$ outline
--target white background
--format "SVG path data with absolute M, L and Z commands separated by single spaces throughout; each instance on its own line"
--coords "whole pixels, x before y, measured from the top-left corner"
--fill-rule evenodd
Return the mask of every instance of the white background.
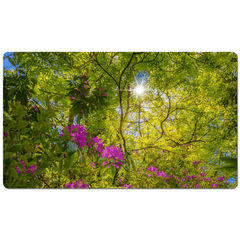
M 127 0 L 118 1 L 92 0 L 84 1 L 50 1 L 20 1 L 1 1 L 0 10 L 1 37 L 0 41 L 1 53 L 15 51 L 146 51 L 233 51 L 239 54 L 240 50 L 239 26 L 240 20 L 238 1 L 212 1 L 208 0 L 196 1 L 151 1 L 133 1 Z M 3 188 L 1 176 L 0 196 L 0 237 L 5 240 L 12 239 L 25 240 L 32 239 L 36 240 L 55 239 L 102 239 L 106 240 L 131 239 L 177 239 L 212 240 L 239 239 L 239 228 L 240 198 L 240 191 L 239 187 L 233 190 L 108 190 L 10 190 Z M 2 160 L 2 137 L 1 139 L 1 156 Z M 2 111 L 0 115 L 2 121 Z

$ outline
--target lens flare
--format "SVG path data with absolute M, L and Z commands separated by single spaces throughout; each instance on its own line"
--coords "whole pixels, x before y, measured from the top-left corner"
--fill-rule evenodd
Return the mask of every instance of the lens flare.
M 135 92 L 138 94 L 142 94 L 144 92 L 144 88 L 142 86 L 138 86 L 135 88 Z

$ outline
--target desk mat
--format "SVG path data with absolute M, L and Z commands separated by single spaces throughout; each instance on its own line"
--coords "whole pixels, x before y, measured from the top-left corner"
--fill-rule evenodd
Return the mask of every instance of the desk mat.
M 6 52 L 3 57 L 3 184 L 7 188 L 103 189 L 160 189 L 164 188 L 205 189 L 235 188 L 237 184 L 237 55 L 232 52 Z

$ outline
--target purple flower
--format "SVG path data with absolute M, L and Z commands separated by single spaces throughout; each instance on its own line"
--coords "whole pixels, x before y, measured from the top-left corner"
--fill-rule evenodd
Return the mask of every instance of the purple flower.
M 200 169 L 203 170 L 205 168 L 201 167 Z
M 94 145 L 96 149 L 95 151 L 94 149 L 94 152 L 97 151 L 101 153 L 103 152 L 103 142 L 101 142 L 101 139 L 97 137 L 92 137 L 90 141 L 89 139 L 89 144 L 87 145 L 91 148 L 93 147 L 90 145 Z M 92 139 L 93 141 L 93 142 L 91 141 Z
M 82 180 L 74 182 L 76 183 L 76 188 L 89 188 L 89 185 L 88 184 L 84 185 L 86 184 L 82 182 Z
M 201 186 L 197 184 L 196 186 L 195 184 L 195 188 L 200 188 Z
M 201 176 L 205 176 L 205 175 L 202 171 L 200 174 Z
M 102 96 L 107 96 L 107 93 L 103 93 L 105 94 L 102 94 Z
M 116 166 L 115 163 L 118 163 L 119 165 L 119 160 L 125 161 L 123 153 L 121 149 L 122 148 L 118 148 L 113 145 L 112 145 L 108 147 L 105 147 L 105 148 L 102 153 L 102 158 L 105 158 L 112 159 L 112 160 L 114 164 L 114 166 Z M 119 168 L 121 168 L 120 165 Z
M 94 103 L 92 103 L 90 104 L 94 105 Z
M 182 184 L 184 185 L 182 186 L 187 188 L 187 185 L 186 184 Z
M 135 152 L 137 155 L 139 151 L 137 150 L 135 150 Z
M 216 179 L 219 181 L 223 181 L 223 176 L 222 178 L 221 176 Z
M 92 163 L 92 167 L 95 167 L 97 165 L 94 163 Z
M 78 181 L 75 181 L 75 183 L 74 185 L 71 181 L 69 184 L 65 184 L 66 187 L 69 188 L 89 188 L 89 185 L 82 182 L 82 180 Z
M 36 144 L 36 148 L 39 148 L 38 144 L 37 146 Z
M 157 172 L 156 171 L 156 175 L 159 177 L 161 176 L 164 177 L 168 177 L 168 175 L 163 172 L 165 171 L 159 172 L 161 171 Z
M 147 177 L 152 177 L 152 175 L 148 174 Z
M 164 153 L 165 151 L 166 150 L 161 151 Z
M 109 163 L 108 161 L 104 161 L 102 165 L 103 166 L 104 166 Z
M 18 167 L 16 167 L 17 173 L 20 174 L 21 172 Z M 20 162 L 23 166 L 25 170 L 25 165 L 23 161 L 20 161 Z
M 127 188 L 131 188 L 132 186 L 133 185 L 129 185 L 125 184 L 123 187 Z
M 185 181 L 184 177 L 183 179 L 182 177 L 182 181 Z
M 202 161 L 194 161 L 193 163 L 193 167 L 195 165 L 197 165 Z
M 75 99 L 75 97 L 71 97 L 71 99 Z
M 218 187 L 217 184 L 214 183 L 210 186 L 213 187 L 217 188 Z
M 165 131 L 163 131 L 163 134 L 165 134 Z
M 151 166 L 146 170 L 149 170 L 151 172 L 156 172 L 157 169 L 155 167 Z
M 82 150 L 82 147 L 86 145 L 86 141 L 88 133 L 87 133 L 85 128 L 82 124 L 82 126 L 78 125 L 71 125 L 71 127 L 68 126 L 66 127 L 70 136 L 71 136 L 73 141 L 79 144 L 78 145 Z M 60 136 L 61 138 L 64 134 L 64 129 L 62 129 L 62 134 L 60 134 Z M 77 129 L 73 134 L 72 131 L 74 129 L 77 128 Z
M 85 79 L 86 77 L 86 75 L 84 75 L 83 74 L 82 79 Z
M 17 173 L 20 174 L 21 174 L 21 172 L 18 167 L 16 167 Z
M 120 179 L 120 182 L 125 181 L 124 179 Z
M 212 182 L 212 179 L 208 178 L 207 181 Z
M 30 166 L 26 172 L 27 173 L 31 173 L 33 176 L 34 174 L 37 170 L 36 166 L 32 165 L 33 166 Z
M 37 112 L 38 110 L 38 109 L 35 105 L 34 107 Z
M 101 91 L 105 90 L 103 89 L 105 88 L 100 88 Z
M 87 89 L 87 86 L 85 85 L 84 84 L 84 88 Z
M 8 136 L 9 131 L 5 131 L 7 132 L 3 133 L 3 138 L 5 137 L 9 137 Z
M 119 169 L 121 169 L 121 167 L 120 166 L 113 163 L 110 164 Z M 108 167 L 110 167 L 109 165 Z
M 187 174 L 187 170 L 184 170 L 184 173 Z
M 64 185 L 68 188 L 76 188 L 76 185 L 72 184 L 74 183 L 72 182 L 69 183 Z
M 186 178 L 190 180 L 191 178 L 191 176 L 187 175 L 186 174 Z

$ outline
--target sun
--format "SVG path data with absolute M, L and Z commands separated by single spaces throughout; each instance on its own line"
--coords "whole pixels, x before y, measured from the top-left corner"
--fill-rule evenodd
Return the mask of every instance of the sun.
M 137 86 L 134 91 L 139 95 L 143 93 L 144 91 L 144 90 L 143 86 L 139 85 L 141 86 Z

